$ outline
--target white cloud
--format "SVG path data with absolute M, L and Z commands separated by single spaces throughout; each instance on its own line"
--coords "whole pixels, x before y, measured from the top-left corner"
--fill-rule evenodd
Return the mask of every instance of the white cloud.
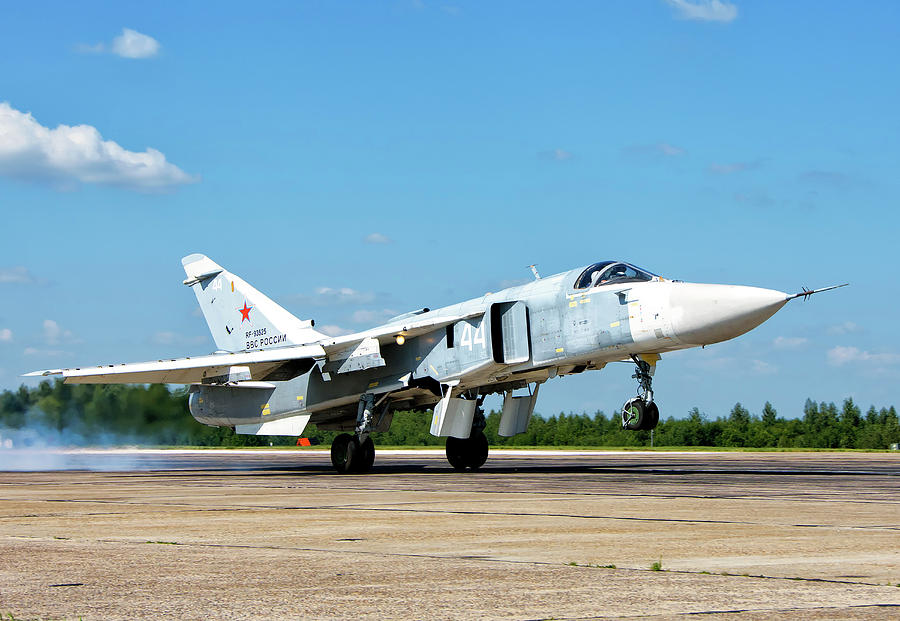
M 157 40 L 149 36 L 128 28 L 123 28 L 123 32 L 112 40 L 111 52 L 122 57 L 136 59 L 153 57 L 158 53 L 160 46 Z
M 0 329 L 0 342 L 9 342 L 12 340 L 13 334 L 11 330 L 7 328 L 2 328 L 4 329 Z
M 352 330 L 345 329 L 340 327 L 336 325 L 326 325 L 320 326 L 316 325 L 315 329 L 327 335 L 332 337 L 341 336 L 352 333 Z
M 692 2 L 687 0 L 666 0 L 668 4 L 675 8 L 680 18 L 699 21 L 713 21 L 726 23 L 735 20 L 738 14 L 738 8 L 733 4 L 719 0 L 696 0 Z
M 356 323 L 378 323 L 383 322 L 392 317 L 398 315 L 397 311 L 389 309 L 383 309 L 379 311 L 375 310 L 359 310 L 353 313 L 351 317 L 352 321 Z
M 827 352 L 827 361 L 834 366 L 841 366 L 852 363 L 867 363 L 890 364 L 900 363 L 900 354 L 886 353 L 872 353 L 861 350 L 855 347 L 837 346 Z
M 58 324 L 54 320 L 46 319 L 43 323 L 43 328 L 44 338 L 47 343 L 51 345 L 57 344 L 62 331 Z
M 0 283 L 30 283 L 34 280 L 28 269 L 19 265 L 18 267 L 6 268 L 0 268 Z
M 47 345 L 57 345 L 62 342 L 73 343 L 77 341 L 71 331 L 62 329 L 57 322 L 51 319 L 45 319 L 43 323 L 43 336 Z
M 40 349 L 32 347 L 26 347 L 22 353 L 26 356 L 36 356 L 53 357 L 68 356 L 72 354 L 70 352 L 60 350 L 44 349 Z
M 373 244 L 387 244 L 392 243 L 393 240 L 381 233 L 377 232 L 373 232 L 365 237 L 364 240 L 366 243 Z
M 123 28 L 121 34 L 115 37 L 109 45 L 104 43 L 88 44 L 80 44 L 76 46 L 76 51 L 87 54 L 95 54 L 108 53 L 131 59 L 139 59 L 150 58 L 157 55 L 161 46 L 157 40 L 147 35 L 128 28 Z
M 845 323 L 832 326 L 830 326 L 827 330 L 829 334 L 842 335 L 850 333 L 858 332 L 862 329 L 858 325 L 850 321 L 843 322 Z
M 290 296 L 291 300 L 299 304 L 306 306 L 335 306 L 373 303 L 376 297 L 374 293 L 358 291 L 354 289 L 346 287 L 337 288 L 325 287 L 318 287 L 313 295 L 302 294 Z
M 8 102 L 0 102 L 0 174 L 19 179 L 49 182 L 61 186 L 75 182 L 100 184 L 147 192 L 162 191 L 199 180 L 167 161 L 164 154 L 152 147 L 142 152 L 127 151 L 114 141 L 104 140 L 96 128 L 89 125 L 66 126 L 61 124 L 53 130 L 38 123 L 30 113 L 24 113 L 12 108 Z
M 789 337 L 779 336 L 774 339 L 773 344 L 776 349 L 798 349 L 807 343 L 809 339 L 802 337 Z
M 770 375 L 775 373 L 778 371 L 778 367 L 767 362 L 759 360 L 751 360 L 751 370 L 754 374 L 761 375 Z

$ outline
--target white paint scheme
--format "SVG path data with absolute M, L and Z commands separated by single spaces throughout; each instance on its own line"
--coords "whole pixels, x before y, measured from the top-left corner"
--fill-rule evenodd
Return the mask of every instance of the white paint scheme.
M 639 396 L 628 400 L 622 410 L 623 428 L 647 431 L 657 425 L 659 414 L 651 383 L 661 353 L 729 340 L 757 327 L 792 299 L 843 286 L 839 285 L 792 294 L 752 287 L 689 283 L 668 280 L 621 261 L 604 261 L 433 310 L 425 308 L 392 318 L 386 324 L 346 336 L 328 337 L 312 329 L 312 320 L 301 320 L 207 257 L 195 254 L 183 258 L 187 284 L 195 292 L 221 354 L 151 362 L 32 372 L 29 376 L 63 375 L 67 383 L 191 383 L 189 407 L 196 420 L 213 426 L 235 426 L 237 433 L 299 435 L 309 420 L 325 430 L 356 431 L 356 437 L 338 436 L 332 458 L 338 472 L 358 472 L 357 467 L 371 467 L 374 452 L 368 434 L 389 428 L 393 409 L 434 410 L 430 433 L 462 440 L 448 445 L 448 457 L 454 467 L 478 469 L 487 457 L 483 413 L 478 407 L 486 394 L 506 394 L 499 432 L 503 436 L 525 433 L 535 405 L 539 385 L 551 378 L 601 369 L 609 362 L 631 360 L 635 365 Z M 356 454 L 348 449 L 352 443 L 370 447 Z M 530 396 L 513 396 L 513 390 L 530 389 Z
M 706 345 L 731 339 L 743 334 L 763 323 L 785 305 L 790 298 L 788 294 L 779 291 L 754 287 L 727 285 L 686 283 L 671 283 L 669 314 L 676 338 L 684 346 Z

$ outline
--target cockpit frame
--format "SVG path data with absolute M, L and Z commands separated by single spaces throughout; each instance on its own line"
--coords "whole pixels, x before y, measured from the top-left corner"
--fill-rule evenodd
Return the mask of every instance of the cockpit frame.
M 579 276 L 574 285 L 574 289 L 579 290 L 600 286 L 633 282 L 647 282 L 660 278 L 657 275 L 626 262 L 609 260 L 595 263 L 587 267 Z

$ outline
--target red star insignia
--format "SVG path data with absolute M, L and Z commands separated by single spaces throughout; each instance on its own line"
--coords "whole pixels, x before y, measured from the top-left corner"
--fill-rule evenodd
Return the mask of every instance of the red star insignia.
M 245 300 L 243 308 L 236 309 L 241 313 L 242 317 L 241 324 L 245 321 L 250 321 L 250 312 L 253 307 L 248 307 Z

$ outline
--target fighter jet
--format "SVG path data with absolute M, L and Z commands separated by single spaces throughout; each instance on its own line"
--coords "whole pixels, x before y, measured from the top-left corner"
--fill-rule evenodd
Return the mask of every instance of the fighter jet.
M 633 361 L 638 394 L 626 401 L 620 413 L 625 430 L 651 430 L 658 424 L 659 412 L 651 384 L 656 367 L 663 353 L 726 341 L 759 326 L 791 300 L 846 285 L 789 293 L 756 287 L 692 283 L 666 279 L 624 261 L 606 260 L 542 279 L 533 265 L 534 281 L 439 309 L 423 308 L 394 317 L 381 326 L 346 336 L 331 337 L 316 330 L 314 320 L 300 320 L 240 278 L 200 253 L 184 257 L 185 285 L 193 289 L 219 351 L 209 355 L 147 362 L 37 371 L 26 376 L 63 376 L 65 383 L 160 383 L 189 385 L 189 410 L 196 420 L 207 425 L 232 427 L 239 434 L 300 436 L 310 421 L 320 429 L 343 431 L 331 445 L 331 460 L 337 473 L 363 473 L 371 470 L 376 456 L 371 433 L 389 430 L 394 410 L 432 410 L 430 433 L 446 439 L 446 459 L 456 470 L 478 470 L 488 457 L 483 400 L 489 394 L 504 394 L 498 434 L 509 437 L 526 431 L 534 411 L 540 385 L 549 379 L 601 369 L 610 362 Z

